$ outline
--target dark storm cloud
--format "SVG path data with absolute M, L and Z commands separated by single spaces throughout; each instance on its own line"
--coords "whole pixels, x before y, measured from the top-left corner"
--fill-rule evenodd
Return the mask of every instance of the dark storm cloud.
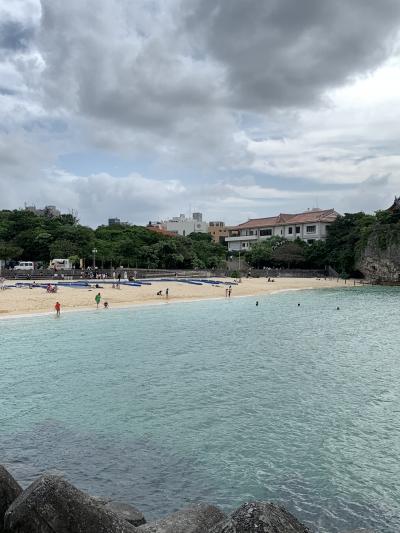
M 354 79 L 363 87 L 387 58 L 396 61 L 391 51 L 400 21 L 399 0 L 158 0 L 16 0 L 7 3 L 7 21 L 0 35 L 0 117 L 2 128 L 15 136 L 0 135 L 0 199 L 10 207 L 27 202 L 58 203 L 63 209 L 75 206 L 89 222 L 99 222 L 99 213 L 119 214 L 132 222 L 131 212 L 142 222 L 155 216 L 173 216 L 191 203 L 216 217 L 235 223 L 243 218 L 308 207 L 315 196 L 340 210 L 340 203 L 372 206 L 378 196 L 374 193 L 367 202 L 367 189 L 376 188 L 372 176 L 390 176 L 379 184 L 387 202 L 400 171 L 397 141 L 400 127 L 393 112 L 399 105 L 395 71 L 384 72 L 377 84 L 369 85 L 369 94 L 380 98 L 365 98 L 360 87 L 335 100 L 338 91 L 328 92 Z M 93 162 L 93 169 L 68 168 L 58 156 L 70 153 L 129 154 L 132 167 L 121 181 L 110 167 L 99 170 L 98 160 Z M 388 104 L 382 106 L 385 90 L 389 85 Z M 23 187 L 10 187 L 11 183 L 23 183 Z M 332 101 L 323 106 L 327 93 Z
M 350 77 L 376 67 L 390 52 L 393 39 L 398 31 L 400 16 L 400 2 L 396 0 L 330 0 L 326 1 L 316 0 L 193 0 L 186 18 L 186 27 L 199 41 L 206 52 L 222 64 L 226 69 L 232 104 L 244 109 L 309 105 L 319 98 L 323 91 L 343 83 Z
M 317 103 L 326 90 L 344 83 L 349 78 L 375 67 L 389 55 L 392 40 L 400 22 L 400 3 L 396 0 L 354 0 L 350 2 L 343 0 L 267 0 L 174 0 L 154 3 L 105 0 L 69 0 L 41 0 L 42 14 L 39 37 L 36 43 L 46 64 L 42 79 L 42 87 L 46 108 L 65 110 L 89 122 L 89 128 L 95 133 L 113 127 L 120 127 L 121 144 L 129 136 L 128 143 L 142 145 L 148 143 L 154 146 L 159 142 L 151 136 L 168 139 L 168 150 L 174 151 L 178 145 L 205 153 L 209 150 L 205 131 L 214 138 L 211 143 L 217 151 L 219 147 L 218 137 L 224 150 L 237 128 L 236 124 L 243 111 L 258 113 L 268 113 L 273 109 L 297 108 Z
M 153 21 L 147 19 L 149 13 L 147 7 L 134 13 L 128 2 L 89 1 L 84 4 L 73 0 L 67 4 L 58 0 L 42 0 L 43 13 L 40 40 L 40 48 L 47 65 L 44 81 L 47 95 L 52 106 L 65 106 L 88 117 L 118 123 L 124 127 L 158 131 L 163 134 L 187 117 L 191 117 L 216 108 L 218 97 L 218 75 L 208 63 L 195 61 L 182 52 L 174 24 L 166 14 L 152 14 Z
M 3 23 L 0 23 L 0 49 L 3 49 L 11 51 L 25 50 L 29 48 L 30 44 L 33 39 L 35 31 L 33 27 L 27 27 L 16 21 L 7 21 Z

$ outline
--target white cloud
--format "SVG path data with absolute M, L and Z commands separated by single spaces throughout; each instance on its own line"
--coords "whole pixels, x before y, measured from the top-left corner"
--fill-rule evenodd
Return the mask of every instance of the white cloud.
M 12 2 L 0 1 L 0 20 L 2 28 L 0 47 L 0 208 L 21 205 L 24 201 L 56 204 L 65 209 L 78 208 L 82 219 L 95 225 L 114 215 L 136 222 L 176 214 L 195 205 L 210 217 L 233 223 L 246 218 L 311 207 L 317 202 L 343 211 L 384 207 L 400 186 L 399 124 L 396 116 L 400 101 L 400 61 L 394 44 L 400 23 L 400 5 L 397 0 L 384 0 L 378 4 L 370 0 L 337 0 L 325 4 L 317 0 L 306 0 L 300 9 L 290 0 L 272 0 L 266 3 L 250 0 L 246 6 L 240 1 L 157 0 L 153 2 L 122 0 L 16 0 Z M 97 151 L 132 160 L 132 170 L 117 178 L 108 167 L 101 173 L 60 167 L 59 157 L 72 152 Z

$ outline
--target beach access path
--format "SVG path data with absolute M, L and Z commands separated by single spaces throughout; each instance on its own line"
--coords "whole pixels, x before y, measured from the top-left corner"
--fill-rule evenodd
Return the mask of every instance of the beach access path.
M 15 287 L 0 291 L 0 318 L 12 315 L 18 315 L 54 312 L 54 305 L 58 300 L 61 304 L 61 312 L 69 310 L 92 309 L 96 308 L 95 297 L 99 291 L 102 298 L 100 308 L 106 300 L 110 308 L 123 307 L 134 305 L 152 304 L 205 299 L 224 298 L 226 289 L 232 282 L 232 298 L 248 296 L 261 296 L 279 291 L 327 288 L 353 287 L 353 280 L 346 280 L 326 279 L 306 278 L 283 278 L 277 277 L 274 282 L 267 282 L 267 278 L 242 278 L 242 282 L 235 284 L 235 280 L 228 278 L 214 278 L 225 284 L 215 284 L 209 282 L 201 284 L 192 284 L 175 279 L 170 281 L 151 281 L 151 285 L 134 286 L 121 284 L 120 289 L 112 288 L 111 284 L 101 280 L 96 281 L 103 288 L 96 288 L 94 284 L 90 287 L 73 288 L 65 286 L 60 286 L 57 293 L 47 293 L 45 288 L 39 287 L 29 289 L 27 285 L 23 288 Z M 6 281 L 5 286 L 13 286 L 16 282 Z M 169 290 L 168 301 L 164 293 L 167 287 Z M 162 290 L 162 296 L 156 294 Z M 54 283 L 53 279 L 48 283 Z

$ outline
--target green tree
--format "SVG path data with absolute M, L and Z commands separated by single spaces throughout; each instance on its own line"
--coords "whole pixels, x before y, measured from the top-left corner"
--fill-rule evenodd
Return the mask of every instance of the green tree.
M 339 216 L 334 223 L 329 226 L 327 240 L 326 239 L 327 257 L 328 261 L 340 274 L 347 275 L 353 275 L 357 258 L 363 245 L 362 240 L 367 240 L 370 231 L 372 227 L 376 222 L 376 218 L 371 215 L 367 215 L 361 212 L 351 214 L 347 213 L 343 216 Z
M 273 250 L 271 256 L 272 260 L 277 264 L 286 266 L 289 268 L 294 266 L 298 266 L 302 265 L 305 261 L 305 253 L 304 246 L 299 242 L 285 242 L 280 245 Z
M 58 239 L 53 242 L 50 246 L 50 259 L 59 258 L 67 258 L 73 255 L 77 255 L 79 250 L 78 251 L 78 246 L 74 243 L 68 240 Z
M 23 252 L 23 249 L 17 246 L 3 242 L 0 242 L 0 259 L 7 260 L 16 260 L 20 258 Z
M 274 251 L 288 241 L 282 237 L 274 236 L 269 238 L 255 243 L 250 250 L 246 255 L 246 260 L 252 267 L 257 268 L 261 268 L 269 266 L 272 266 L 273 262 L 272 256 Z

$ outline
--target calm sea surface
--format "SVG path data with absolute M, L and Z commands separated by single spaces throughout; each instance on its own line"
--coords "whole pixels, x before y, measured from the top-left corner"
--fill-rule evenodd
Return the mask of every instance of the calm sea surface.
M 284 505 L 315 530 L 332 532 L 357 526 L 393 533 L 400 531 L 400 290 L 393 288 L 357 288 L 345 290 L 290 292 L 259 298 L 260 306 L 256 308 L 254 298 L 174 304 L 163 306 L 64 314 L 59 320 L 49 316 L 0 321 L 0 463 L 4 463 L 24 486 L 46 470 L 62 472 L 73 484 L 92 493 L 132 502 L 150 518 L 169 513 L 192 502 L 207 501 L 229 510 L 249 499 L 272 500 Z

